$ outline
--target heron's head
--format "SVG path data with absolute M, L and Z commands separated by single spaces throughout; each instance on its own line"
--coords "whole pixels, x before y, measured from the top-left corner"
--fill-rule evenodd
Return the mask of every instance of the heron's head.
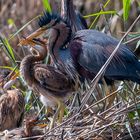
M 60 15 L 52 13 L 50 13 L 46 11 L 39 17 L 38 24 L 40 28 L 34 32 L 29 36 L 24 40 L 28 41 L 28 43 L 31 42 L 31 46 L 37 46 L 34 44 L 38 44 L 38 42 L 39 42 L 39 45 L 44 46 L 44 44 L 43 42 L 38 41 L 35 40 L 35 38 L 44 33 L 48 31 L 49 29 L 49 38 L 47 44 L 45 46 L 49 51 L 54 60 L 58 60 L 58 50 L 63 48 L 70 40 L 71 36 L 71 29 L 68 23 L 63 19 L 62 19 Z M 23 41 L 22 40 L 22 44 L 24 44 L 27 42 Z
M 63 49 L 68 42 L 70 41 L 71 37 L 71 29 L 68 23 L 63 19 L 62 19 L 60 15 L 52 13 L 46 12 L 44 12 L 44 13 L 39 19 L 38 23 L 40 27 L 40 30 L 45 31 L 49 30 L 50 29 L 48 43 L 48 47 L 50 54 L 53 58 L 54 61 L 58 60 L 59 54 L 58 56 L 59 49 Z
M 38 24 L 41 28 L 42 28 L 46 30 L 54 27 L 61 22 L 65 23 L 66 25 L 66 22 L 60 17 L 61 16 L 55 13 L 50 13 L 46 11 L 39 17 Z

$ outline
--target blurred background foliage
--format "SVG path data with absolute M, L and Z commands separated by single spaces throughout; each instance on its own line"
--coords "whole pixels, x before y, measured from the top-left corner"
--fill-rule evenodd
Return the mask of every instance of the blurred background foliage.
M 44 9 L 55 12 L 60 12 L 61 4 L 61 0 L 6 0 L 0 0 L 0 75 L 6 73 L 5 68 L 11 71 L 15 70 L 15 73 L 19 74 L 19 70 L 18 67 L 20 63 L 24 56 L 25 56 L 29 53 L 27 49 L 21 50 L 17 45 L 22 37 L 26 37 L 32 33 L 32 32 L 38 28 L 37 23 L 35 19 L 41 14 Z M 140 13 L 140 0 L 73 0 L 75 5 L 76 9 L 80 11 L 87 21 L 89 28 L 96 29 L 103 31 L 108 34 L 114 36 L 119 39 L 121 38 L 137 17 Z M 29 111 L 33 104 L 39 108 L 41 108 L 40 102 L 35 103 L 38 99 L 36 95 L 32 95 L 32 91 L 29 89 L 27 87 L 23 80 L 19 81 L 24 83 L 16 83 L 16 86 L 29 94 L 25 94 L 26 106 L 26 111 Z M 140 42 L 140 21 L 136 23 L 136 24 L 130 34 L 127 36 L 126 41 L 132 38 L 139 37 L 139 39 L 132 41 L 129 45 L 132 50 L 138 49 L 137 55 L 139 56 L 140 52 L 139 50 Z M 123 97 L 125 102 L 130 95 L 124 95 L 132 92 L 125 84 L 121 85 L 120 83 L 120 87 L 124 86 L 123 87 L 122 94 L 120 94 L 122 100 Z M 135 111 L 131 111 L 128 115 L 130 119 L 135 117 Z M 135 84 L 132 89 L 139 94 L 139 89 Z M 27 103 L 30 101 L 30 104 Z
M 76 10 L 77 9 L 86 17 L 89 27 L 94 28 L 101 30 L 106 26 L 107 27 L 108 26 L 112 34 L 118 38 L 122 38 L 123 32 L 127 30 L 128 28 L 136 18 L 140 12 L 140 1 L 138 0 L 105 0 L 75 0 L 74 2 L 76 6 Z M 4 34 L 8 39 L 14 33 L 23 26 L 29 21 L 41 13 L 47 5 L 46 6 L 47 0 L 41 0 L 12 0 L 4 1 L 6 0 L 1 0 L 0 3 L 0 33 Z M 10 43 L 16 52 L 18 52 L 19 56 L 22 57 L 22 54 L 19 53 L 16 46 L 17 45 L 20 37 L 26 36 L 33 32 L 37 27 L 36 22 L 33 22 L 30 24 L 15 37 L 10 40 Z M 50 6 L 54 12 L 60 11 L 61 1 L 59 0 L 50 0 Z M 96 13 L 98 13 L 101 11 L 116 11 L 116 14 L 107 14 L 105 15 L 101 13 L 101 14 L 97 19 Z M 134 27 L 133 31 L 139 32 L 139 27 L 140 23 L 139 21 L 135 27 Z M 0 65 L 9 63 L 5 60 L 1 60 Z M 91 15 L 92 14 L 95 16 L 90 17 L 87 15 Z M 90 25 L 94 22 L 92 26 Z M 124 13 L 123 15 L 123 11 L 124 9 Z M 129 20 L 126 19 L 129 18 Z

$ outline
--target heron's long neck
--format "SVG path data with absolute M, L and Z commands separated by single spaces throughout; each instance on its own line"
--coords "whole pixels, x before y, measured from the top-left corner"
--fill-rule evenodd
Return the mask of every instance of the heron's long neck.
M 77 29 L 78 30 L 77 28 L 80 28 L 78 27 L 79 25 L 77 23 L 77 19 L 76 14 L 73 3 L 73 0 L 62 0 L 62 2 L 61 7 L 62 5 L 61 10 L 61 15 L 70 25 L 74 33 Z
M 70 18 L 72 16 L 70 15 L 75 15 L 74 7 L 73 4 L 73 0 L 62 0 L 61 7 L 61 16 L 64 18 L 68 18 L 66 17 Z
M 35 61 L 36 62 L 40 60 L 36 57 L 32 55 L 29 55 L 25 57 L 22 61 L 20 65 L 20 73 L 21 75 L 29 86 L 31 87 L 33 86 L 31 85 L 36 83 L 36 81 L 34 77 L 34 69 L 33 69 Z
M 54 61 L 58 60 L 60 59 L 59 52 L 60 49 L 65 46 L 70 42 L 71 36 L 71 32 L 72 32 L 70 27 L 66 24 L 62 22 L 63 23 L 58 23 L 51 31 L 50 37 L 49 40 L 49 47 L 51 56 L 53 56 Z

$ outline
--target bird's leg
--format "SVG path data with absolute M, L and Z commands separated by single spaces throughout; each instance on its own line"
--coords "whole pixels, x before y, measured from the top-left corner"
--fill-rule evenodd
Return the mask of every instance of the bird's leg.
M 108 107 L 107 105 L 108 109 L 113 103 L 115 99 L 116 95 L 117 94 L 115 94 L 111 95 L 108 99 L 109 103 L 108 101 Z M 110 94 L 111 93 L 112 94 L 116 89 L 114 82 L 113 83 L 111 86 Z
M 61 123 L 64 115 L 64 112 L 65 106 L 63 102 L 60 102 L 60 107 L 59 118 L 58 119 L 59 123 Z
M 106 96 L 110 95 L 110 91 L 104 78 L 102 78 L 103 85 L 105 93 L 105 97 Z M 108 104 L 110 107 L 110 97 L 108 97 L 105 102 L 106 102 L 105 109 L 108 108 Z
M 47 106 L 46 113 L 46 115 L 47 117 L 53 114 L 53 109 L 49 106 Z
M 56 113 L 54 115 L 50 125 L 50 129 L 52 129 L 54 125 L 55 120 L 58 118 L 58 114 L 59 116 L 59 121 L 61 124 L 64 113 L 64 105 L 63 104 L 59 99 L 58 103 L 58 107 Z
M 77 80 L 76 79 L 75 85 L 75 87 L 74 87 L 76 91 L 79 89 L 79 83 L 81 83 Z M 75 78 L 77 79 L 79 78 Z
M 111 89 L 110 91 L 106 83 L 105 79 L 102 79 L 105 91 L 106 96 L 107 96 L 114 92 L 115 90 L 115 84 L 113 83 L 111 87 Z M 111 106 L 113 103 L 116 96 L 114 93 L 112 96 L 111 94 L 111 96 L 107 98 L 105 108 L 107 108 L 111 107 Z

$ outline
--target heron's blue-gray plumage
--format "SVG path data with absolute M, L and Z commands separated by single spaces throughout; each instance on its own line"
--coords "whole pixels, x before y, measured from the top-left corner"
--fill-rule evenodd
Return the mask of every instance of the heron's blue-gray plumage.
M 100 69 L 107 60 L 119 42 L 119 41 L 112 37 L 108 36 L 105 34 L 95 30 L 81 30 L 83 31 L 78 31 L 75 35 L 70 45 L 71 53 L 73 56 L 73 60 L 76 60 L 75 64 L 80 66 L 87 70 L 96 75 Z M 132 80 L 132 81 L 140 83 L 140 64 L 138 61 L 137 57 L 128 49 L 126 45 L 121 44 L 121 45 L 117 52 L 114 56 L 106 70 L 104 76 L 111 80 Z M 79 50 L 79 52 L 75 55 L 72 54 Z M 75 45 L 76 47 L 77 50 L 75 50 Z
M 78 72 L 80 76 L 92 80 L 109 57 L 119 42 L 118 40 L 103 33 L 95 30 L 90 30 L 86 29 L 84 30 L 80 30 L 76 32 L 72 35 L 71 34 L 72 31 L 70 26 L 68 26 L 66 22 L 61 21 L 51 27 L 53 30 L 52 34 L 53 33 L 57 33 L 58 32 L 60 34 L 56 34 L 57 38 L 53 38 L 53 40 L 50 40 L 49 47 L 51 51 L 52 47 L 54 52 L 52 55 L 56 55 L 54 59 L 59 59 L 58 64 L 61 60 L 65 66 L 72 66 Z M 129 50 L 126 45 L 122 44 L 121 43 L 120 47 L 114 56 L 106 70 L 104 74 L 105 79 L 108 79 L 109 81 L 116 80 L 130 80 L 135 82 L 140 83 L 140 63 L 134 53 Z M 64 41 L 66 46 L 68 47 L 62 50 L 64 46 Z M 48 20 L 43 17 L 43 22 L 47 21 Z M 66 27 L 65 29 L 64 27 L 64 23 Z M 66 34 L 62 34 L 63 31 Z M 68 37 L 72 38 L 68 40 Z M 57 30 L 57 32 L 53 32 L 56 30 Z M 54 54 L 57 53 L 58 55 Z M 63 42 L 60 41 L 63 40 Z

